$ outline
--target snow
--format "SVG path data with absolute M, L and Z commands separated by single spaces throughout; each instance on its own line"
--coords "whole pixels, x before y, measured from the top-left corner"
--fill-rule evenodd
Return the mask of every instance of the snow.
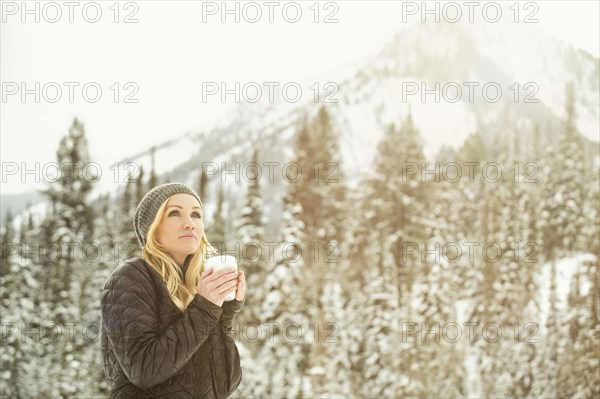
M 570 283 L 573 276 L 582 263 L 588 261 L 594 261 L 598 258 L 594 255 L 589 253 L 581 253 L 571 257 L 562 259 L 556 262 L 557 305 L 557 310 L 564 311 L 568 309 L 567 301 L 570 289 Z M 551 280 L 550 280 L 552 264 L 546 263 L 541 267 L 540 280 L 540 296 L 541 300 L 540 307 L 540 330 L 545 332 L 549 309 L 550 287 Z
M 467 377 L 466 387 L 467 391 L 465 396 L 471 398 L 478 398 L 483 397 L 481 390 L 481 385 L 477 363 L 477 354 L 473 346 L 468 346 L 467 349 L 465 358 L 464 363 L 466 369 Z

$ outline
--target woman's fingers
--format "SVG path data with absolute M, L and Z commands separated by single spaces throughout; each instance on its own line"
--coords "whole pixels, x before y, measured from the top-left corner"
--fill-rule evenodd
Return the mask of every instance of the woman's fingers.
M 211 276 L 214 279 L 206 279 L 205 281 L 207 288 L 217 290 L 217 292 L 222 292 L 228 289 L 232 284 L 235 286 L 238 280 L 238 275 L 237 271 L 233 268 L 227 268 L 225 271 L 221 270 Z
M 245 275 L 244 271 L 239 271 L 238 282 L 237 287 L 236 300 L 240 300 L 239 301 L 243 300 L 245 293 Z
M 217 289 L 219 289 L 219 293 L 226 293 L 224 292 L 230 293 L 228 292 L 233 290 L 231 289 L 237 287 L 237 279 L 226 282 Z
M 213 274 L 213 268 L 207 268 L 209 269 L 205 269 L 201 274 L 201 276 L 203 279 L 209 276 L 209 275 Z
M 229 282 L 233 281 L 237 281 L 238 275 L 234 268 L 232 271 L 223 274 L 219 277 L 214 279 L 214 283 L 213 281 L 215 287 L 219 287 Z
M 215 272 L 215 276 L 216 278 L 227 274 L 236 272 L 236 270 L 235 268 L 231 266 L 232 267 L 226 267 Z
M 202 277 L 205 278 L 207 283 L 216 281 L 218 286 L 223 282 L 228 280 L 228 278 L 223 278 L 223 276 L 225 276 L 229 273 L 235 272 L 235 268 L 231 267 L 226 267 L 226 268 L 219 270 L 215 272 L 213 268 L 207 269 L 211 272 L 205 276 L 206 270 L 203 274 L 202 272 Z

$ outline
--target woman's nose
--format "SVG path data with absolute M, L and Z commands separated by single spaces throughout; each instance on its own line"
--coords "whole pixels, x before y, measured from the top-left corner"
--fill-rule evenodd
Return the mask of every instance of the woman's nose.
M 193 222 L 192 217 L 186 217 L 185 219 L 184 217 L 183 227 L 185 228 L 189 228 L 193 229 L 195 227 Z

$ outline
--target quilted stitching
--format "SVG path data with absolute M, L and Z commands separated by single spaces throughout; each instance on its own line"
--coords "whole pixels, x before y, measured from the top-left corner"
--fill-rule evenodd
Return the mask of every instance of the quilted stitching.
M 244 305 L 243 301 L 230 301 L 220 307 L 197 294 L 185 312 L 181 313 L 169 298 L 166 286 L 158 274 L 146 264 L 142 258 L 136 258 L 125 262 L 115 269 L 104 288 L 101 301 L 102 313 L 102 330 L 101 343 L 103 351 L 105 373 L 112 385 L 110 398 L 168 398 L 225 398 L 235 390 L 241 381 L 242 374 L 239 355 L 231 330 L 232 320 Z

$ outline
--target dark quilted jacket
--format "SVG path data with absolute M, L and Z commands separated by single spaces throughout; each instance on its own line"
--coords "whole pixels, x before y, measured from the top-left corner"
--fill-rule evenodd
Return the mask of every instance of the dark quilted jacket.
M 220 307 L 197 294 L 184 313 L 175 306 L 168 295 L 167 287 L 158 274 L 141 258 L 133 258 L 116 267 L 104 288 L 101 301 L 102 315 L 102 331 L 101 340 L 105 373 L 111 385 L 110 398 L 225 398 L 235 390 L 241 381 L 242 376 L 239 353 L 234 341 L 232 330 L 233 317 L 243 308 L 243 301 L 226 302 Z

